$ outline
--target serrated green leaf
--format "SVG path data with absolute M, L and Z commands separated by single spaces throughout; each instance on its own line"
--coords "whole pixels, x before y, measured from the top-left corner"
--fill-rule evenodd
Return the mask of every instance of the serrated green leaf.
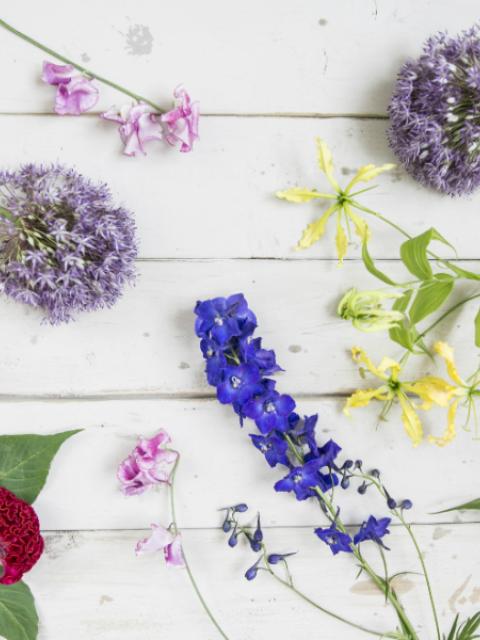
M 416 324 L 435 311 L 446 301 L 453 289 L 454 285 L 454 279 L 449 276 L 446 277 L 436 277 L 424 282 L 418 290 L 410 308 L 409 314 L 412 324 Z M 439 276 L 443 276 L 446 274 L 439 274 Z
M 366 268 L 370 273 L 383 282 L 389 285 L 396 286 L 396 283 L 392 280 L 385 274 L 376 267 L 373 260 L 370 255 L 368 250 L 368 246 L 365 241 L 362 245 L 362 259 Z
M 33 596 L 28 586 L 23 581 L 12 585 L 0 585 L 0 636 L 8 640 L 36 640 L 38 632 L 38 617 Z
M 81 430 L 73 430 L 52 435 L 43 435 L 29 434 L 0 436 L 0 485 L 8 489 L 30 504 L 35 500 L 45 483 L 52 460 L 63 442 Z
M 478 498 L 470 501 L 450 508 L 440 511 L 433 513 L 438 514 L 445 513 L 453 511 L 470 510 L 480 510 L 480 498 Z
M 408 270 L 414 275 L 421 280 L 429 280 L 434 276 L 427 256 L 427 250 L 429 245 L 432 240 L 436 240 L 441 242 L 452 248 L 452 246 L 436 229 L 432 228 L 425 232 L 404 242 L 401 246 L 400 250 L 401 258 Z
M 474 323 L 475 329 L 475 345 L 480 348 L 480 308 L 475 317 Z

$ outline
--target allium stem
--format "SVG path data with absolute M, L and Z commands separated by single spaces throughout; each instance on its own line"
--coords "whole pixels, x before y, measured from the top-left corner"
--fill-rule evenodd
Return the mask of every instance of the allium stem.
M 185 568 L 195 592 L 206 613 L 217 630 L 224 640 L 229 640 L 229 638 L 220 626 L 206 602 L 198 586 L 186 557 L 183 543 L 182 545 L 182 552 Z M 179 530 L 176 517 L 174 486 L 175 478 L 180 456 L 178 456 L 170 477 L 170 485 L 169 489 L 170 501 L 170 506 L 173 526 L 178 533 Z
M 0 19 L 0 25 L 13 34 L 39 49 L 61 61 L 73 67 L 82 73 L 108 86 L 109 86 L 139 102 L 143 102 L 151 106 L 159 113 L 163 113 L 165 110 L 151 100 L 133 92 L 126 88 L 92 71 L 61 54 L 58 53 L 52 49 L 13 27 L 2 19 Z

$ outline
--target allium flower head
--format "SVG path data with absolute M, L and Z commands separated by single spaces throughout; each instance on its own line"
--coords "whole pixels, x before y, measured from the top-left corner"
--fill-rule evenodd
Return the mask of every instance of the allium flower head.
M 0 583 L 6 585 L 13 584 L 21 580 L 24 573 L 30 570 L 40 557 L 43 551 L 44 543 L 40 530 L 38 518 L 33 508 L 4 487 L 0 487 L 0 562 L 3 572 L 0 578 Z
M 125 283 L 132 281 L 135 274 L 134 261 L 137 253 L 134 223 L 130 212 L 112 203 L 110 193 L 106 185 L 96 185 L 72 169 L 60 165 L 50 166 L 28 164 L 15 171 L 0 171 L 0 286 L 4 293 L 16 300 L 42 309 L 52 324 L 70 320 L 79 311 L 88 311 L 113 305 L 121 295 Z
M 400 70 L 389 108 L 391 123 L 388 136 L 392 148 L 411 175 L 424 184 L 451 195 L 470 194 L 480 183 L 480 26 L 477 25 L 455 37 L 440 33 L 428 39 L 425 44 L 423 54 L 416 60 L 408 60 Z

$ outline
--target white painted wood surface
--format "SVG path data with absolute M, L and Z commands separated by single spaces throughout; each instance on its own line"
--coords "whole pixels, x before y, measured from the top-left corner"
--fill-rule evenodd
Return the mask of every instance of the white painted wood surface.
M 337 438 L 347 456 L 362 457 L 368 466 L 380 467 L 393 495 L 414 500 L 413 518 L 434 579 L 444 629 L 458 610 L 465 616 L 475 612 L 479 601 L 478 517 L 474 514 L 431 514 L 478 493 L 479 443 L 462 430 L 454 444 L 443 451 L 426 444 L 412 451 L 396 413 L 376 430 L 376 407 L 357 411 L 349 421 L 340 413 L 345 393 L 364 385 L 347 352 L 355 343 L 366 347 L 374 359 L 398 353 L 382 335 L 361 335 L 333 315 L 337 301 L 348 286 L 377 287 L 358 260 L 359 246 L 351 245 L 347 263 L 339 270 L 334 259 L 333 232 L 307 253 L 291 250 L 304 227 L 323 209 L 317 205 L 291 205 L 274 199 L 275 190 L 293 185 L 324 186 L 315 162 L 314 136 L 323 136 L 333 149 L 338 175 L 345 180 L 358 165 L 392 161 L 385 137 L 387 103 L 396 72 L 405 57 L 419 53 L 423 38 L 441 28 L 456 32 L 478 19 L 478 4 L 472 0 L 410 0 L 248 1 L 235 6 L 216 0 L 163 3 L 118 1 L 70 3 L 46 0 L 40 6 L 25 0 L 3 7 L 0 17 L 104 74 L 168 106 L 172 87 L 183 81 L 202 106 L 201 141 L 188 157 L 166 148 L 153 149 L 147 158 L 123 158 L 115 127 L 93 115 L 76 118 L 49 116 L 54 91 L 38 81 L 43 54 L 0 30 L 3 90 L 0 99 L 0 134 L 3 166 L 32 161 L 62 161 L 110 185 L 117 199 L 135 212 L 140 240 L 139 280 L 115 308 L 85 316 L 68 326 L 52 328 L 35 311 L 0 300 L 2 433 L 51 432 L 80 426 L 86 430 L 63 446 L 37 506 L 47 538 L 47 552 L 28 578 L 40 604 L 41 640 L 73 640 L 158 638 L 213 640 L 217 637 L 199 605 L 183 571 L 166 571 L 160 557 L 134 558 L 133 547 L 151 522 L 167 519 L 166 497 L 161 491 L 127 499 L 119 494 L 114 470 L 140 434 L 150 435 L 161 425 L 170 431 L 182 456 L 177 492 L 179 519 L 191 563 L 208 600 L 233 640 L 288 637 L 356 640 L 359 635 L 303 605 L 263 576 L 251 585 L 241 577 L 252 558 L 246 549 L 229 550 L 218 529 L 220 505 L 244 499 L 261 512 L 274 550 L 300 549 L 293 565 L 299 586 L 320 602 L 375 628 L 386 629 L 392 618 L 364 580 L 356 581 L 352 558 L 333 558 L 310 530 L 322 521 L 315 509 L 271 490 L 278 473 L 267 467 L 230 410 L 215 402 L 202 374 L 203 364 L 192 328 L 195 299 L 244 291 L 258 316 L 261 334 L 286 370 L 278 383 L 284 391 L 297 395 L 300 412 L 319 411 L 321 436 Z M 379 187 L 363 200 L 415 234 L 433 225 L 457 247 L 459 258 L 478 270 L 479 195 L 457 201 L 424 190 L 399 169 L 378 179 Z M 456 346 L 461 373 L 471 374 L 479 362 L 472 348 L 474 308 L 466 308 L 436 333 Z M 432 637 L 425 591 L 417 575 L 404 578 L 398 586 L 425 639 Z M 372 253 L 386 272 L 402 277 L 397 258 L 400 237 L 373 221 Z M 372 497 L 346 493 L 344 503 L 347 522 L 358 524 L 369 510 L 382 514 L 382 506 Z M 403 536 L 396 528 L 391 537 L 393 570 L 418 570 Z M 124 102 L 121 95 L 104 88 L 98 110 Z M 425 432 L 441 433 L 445 415 L 433 414 L 425 420 Z M 417 361 L 418 370 L 444 374 L 444 367 Z M 455 295 L 466 295 L 473 289 L 467 282 Z

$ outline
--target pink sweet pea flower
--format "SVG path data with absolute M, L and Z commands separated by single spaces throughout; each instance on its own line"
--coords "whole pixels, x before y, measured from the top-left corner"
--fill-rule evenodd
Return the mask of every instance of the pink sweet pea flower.
M 190 97 L 184 88 L 180 85 L 175 89 L 174 94 L 175 100 L 173 109 L 165 113 L 161 116 L 161 120 L 165 127 L 165 138 L 167 142 L 173 146 L 180 142 L 180 152 L 190 152 L 193 147 L 193 142 L 198 139 L 199 102 L 192 103 Z
M 116 122 L 120 125 L 118 130 L 122 141 L 124 145 L 124 154 L 128 156 L 135 156 L 139 153 L 146 154 L 145 148 L 145 144 L 150 141 L 163 139 L 163 132 L 159 116 L 155 114 L 147 104 L 141 102 L 131 105 L 133 106 L 125 105 L 119 110 L 112 108 L 108 111 L 101 114 L 104 119 Z
M 178 452 L 164 447 L 170 442 L 170 438 L 166 431 L 161 430 L 150 439 L 141 437 L 133 451 L 119 466 L 117 476 L 121 484 L 122 492 L 128 496 L 142 493 L 151 485 L 170 482 L 170 477 L 178 458 Z
M 163 550 L 164 555 L 167 566 L 185 567 L 181 543 L 181 537 L 179 533 L 174 535 L 169 529 L 166 529 L 160 525 L 151 524 L 152 532 L 149 537 L 138 541 L 135 550 L 136 555 L 142 555 L 148 553 L 152 553 Z
M 78 115 L 93 108 L 97 102 L 99 93 L 97 87 L 93 84 L 92 80 L 81 74 L 76 73 L 74 67 L 70 65 L 58 65 L 44 61 L 42 75 L 42 80 L 51 85 L 56 86 L 57 90 L 54 109 L 55 113 L 62 115 Z

